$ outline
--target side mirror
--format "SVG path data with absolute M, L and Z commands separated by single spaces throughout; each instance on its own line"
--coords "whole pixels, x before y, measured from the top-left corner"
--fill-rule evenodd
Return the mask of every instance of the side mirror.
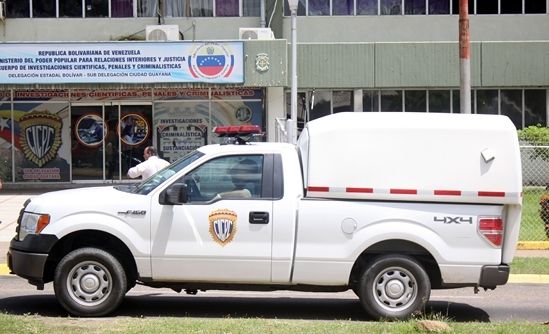
M 160 199 L 160 204 L 173 205 L 180 205 L 188 202 L 187 185 L 182 183 L 178 183 L 173 185 L 166 189 Z

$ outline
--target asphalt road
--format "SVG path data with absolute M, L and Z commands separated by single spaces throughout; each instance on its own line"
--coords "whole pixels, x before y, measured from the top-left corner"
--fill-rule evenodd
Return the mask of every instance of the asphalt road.
M 111 317 L 160 317 L 165 316 L 211 318 L 224 318 L 254 317 L 273 319 L 308 319 L 371 321 L 364 313 L 357 297 L 350 291 L 342 293 L 308 293 L 287 291 L 267 292 L 213 291 L 200 292 L 195 296 L 180 294 L 168 289 L 155 289 L 139 286 L 129 292 L 120 308 Z M 475 295 L 472 288 L 433 291 L 426 313 L 439 314 L 459 322 L 475 321 L 480 322 L 523 321 L 542 323 L 549 321 L 549 284 L 509 284 L 487 292 L 482 291 Z M 50 317 L 68 317 L 67 313 L 62 309 L 56 301 L 51 284 L 47 284 L 44 291 L 38 291 L 24 280 L 16 277 L 0 277 L 0 311 L 12 314 L 34 314 Z

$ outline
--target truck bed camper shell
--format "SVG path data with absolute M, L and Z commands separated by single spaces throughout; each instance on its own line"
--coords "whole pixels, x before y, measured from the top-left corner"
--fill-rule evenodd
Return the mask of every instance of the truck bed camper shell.
M 511 204 L 520 205 L 522 193 L 521 164 L 516 128 L 507 116 L 487 115 L 405 113 L 367 113 L 345 112 L 317 119 L 308 123 L 299 138 L 298 145 L 304 170 L 304 180 L 308 197 L 355 199 Z

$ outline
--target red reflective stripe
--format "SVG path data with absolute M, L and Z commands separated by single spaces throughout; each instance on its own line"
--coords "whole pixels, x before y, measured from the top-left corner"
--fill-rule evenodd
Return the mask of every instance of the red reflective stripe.
M 437 196 L 461 196 L 463 195 L 462 191 L 458 190 L 433 190 L 433 194 Z M 415 189 L 407 189 L 393 188 L 388 190 L 390 194 L 417 195 L 419 190 Z M 345 193 L 367 193 L 371 194 L 375 193 L 373 188 L 349 187 L 345 187 Z M 506 192 L 486 191 L 478 191 L 477 194 L 480 197 L 506 197 Z M 309 191 L 320 192 L 330 192 L 330 187 L 316 186 L 310 186 L 306 189 Z M 331 190 L 337 192 L 342 190 Z M 519 195 L 522 196 L 522 193 Z
M 485 191 L 479 191 L 478 194 L 479 197 L 505 197 L 505 192 L 501 192 Z
M 417 190 L 413 189 L 390 189 L 390 193 L 393 194 L 406 194 L 415 195 L 417 194 Z
M 454 196 L 461 196 L 461 191 L 457 190 L 434 190 L 434 195 Z
M 361 188 L 347 187 L 346 190 L 346 192 L 351 193 L 373 193 L 373 188 Z
M 309 186 L 307 189 L 309 190 L 307 191 L 324 192 L 329 192 L 329 187 L 323 187 L 313 186 Z

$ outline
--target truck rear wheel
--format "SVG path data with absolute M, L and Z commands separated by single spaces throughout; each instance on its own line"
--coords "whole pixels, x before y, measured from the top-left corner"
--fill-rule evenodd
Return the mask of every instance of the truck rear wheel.
M 126 275 L 123 267 L 117 259 L 109 253 L 103 250 L 95 248 L 80 248 L 69 253 L 62 259 L 55 270 L 54 283 L 54 291 L 59 302 L 71 315 L 93 317 L 106 315 L 118 307 L 122 301 L 127 289 Z
M 377 257 L 367 268 L 362 275 L 359 288 L 359 295 L 361 302 L 367 313 L 376 319 L 394 319 L 396 320 L 405 319 L 422 310 L 429 299 L 431 286 L 428 276 L 422 266 L 415 260 L 408 256 L 391 254 Z

